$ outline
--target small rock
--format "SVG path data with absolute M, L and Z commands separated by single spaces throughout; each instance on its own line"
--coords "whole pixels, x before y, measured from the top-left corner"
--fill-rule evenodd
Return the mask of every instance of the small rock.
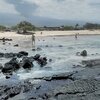
M 24 56 L 28 56 L 28 52 L 24 51 L 21 51 L 17 54 L 20 54 Z
M 3 45 L 5 45 L 5 42 L 3 42 Z
M 47 44 L 45 47 L 49 47 Z
M 0 71 L 3 67 L 3 66 L 0 62 Z
M 61 45 L 57 46 L 60 47 L 64 47 Z
M 14 47 L 18 47 L 20 45 L 16 44 L 15 43 Z
M 7 58 L 12 58 L 16 56 L 14 53 L 5 53 L 4 57 Z
M 0 57 L 4 57 L 4 53 L 0 53 Z
M 39 47 L 35 50 L 39 51 L 43 50 Z
M 84 50 L 79 54 L 82 56 L 87 56 L 87 52 L 88 51 Z
M 52 59 L 49 59 L 49 62 L 52 62 Z
M 38 64 L 42 67 L 46 65 L 47 63 L 47 58 L 46 57 L 42 57 L 37 60 Z
M 32 51 L 36 51 L 35 47 L 33 50 L 32 48 Z
M 34 60 L 38 60 L 40 57 L 39 53 L 38 55 L 37 53 L 33 58 Z

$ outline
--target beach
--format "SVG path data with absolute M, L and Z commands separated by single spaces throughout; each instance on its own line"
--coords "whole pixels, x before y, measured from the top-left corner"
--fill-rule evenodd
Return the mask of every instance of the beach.
M 94 35 L 98 34 L 96 35 L 100 34 L 100 30 L 75 30 L 71 31 L 42 31 L 42 35 L 41 34 L 41 30 L 40 32 L 38 31 L 36 32 L 36 36 L 54 36 L 65 35 L 76 35 L 74 34 L 79 33 L 81 35 L 93 35 L 94 33 Z
M 15 34 L 17 33 L 15 32 L 1 32 L 0 34 L 0 38 L 4 38 L 13 39 L 10 41 L 5 41 L 5 44 L 1 39 L 0 44 L 0 66 L 1 64 L 4 68 L 5 67 L 5 63 L 9 63 L 9 61 L 13 58 L 11 54 L 16 54 L 21 51 L 25 51 L 23 52 L 29 55 L 27 56 L 23 56 L 19 58 L 17 56 L 17 61 L 21 64 L 24 59 L 28 59 L 30 62 L 32 59 L 33 67 L 29 70 L 25 69 L 21 67 L 21 68 L 16 71 L 14 71 L 11 77 L 7 79 L 5 77 L 6 75 L 2 73 L 2 69 L 1 67 L 0 80 L 0 100 L 82 100 L 99 100 L 100 96 L 100 62 L 100 31 L 98 30 L 91 31 L 87 30 L 79 30 L 75 31 L 42 31 L 42 35 L 40 30 L 35 32 L 36 39 L 35 48 L 37 50 L 33 50 L 32 43 L 32 35 Z M 45 65 L 41 67 L 39 62 L 38 64 L 37 61 L 38 60 L 34 61 L 33 59 L 36 54 L 40 54 L 41 57 L 46 57 L 47 61 L 46 65 Z M 82 51 L 84 51 L 85 49 L 87 53 L 85 56 L 81 55 Z M 79 38 L 75 39 L 75 34 L 79 33 L 78 37 Z M 7 56 L 1 56 L 2 53 Z
M 35 36 L 57 36 L 61 35 L 59 36 L 63 35 L 61 36 L 66 35 L 76 35 L 74 34 L 79 33 L 81 35 L 99 35 L 100 34 L 100 30 L 72 30 L 74 31 L 33 31 L 35 32 Z M 22 37 L 24 36 L 20 34 L 16 34 L 16 32 L 0 32 L 0 37 L 17 37 L 18 36 Z M 30 37 L 28 35 L 25 36 Z M 42 34 L 40 33 L 42 32 Z

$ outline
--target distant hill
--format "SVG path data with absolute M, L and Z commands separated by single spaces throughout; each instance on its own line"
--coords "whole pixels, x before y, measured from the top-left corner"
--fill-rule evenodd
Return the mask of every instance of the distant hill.
M 7 14 L 1 14 L 0 17 L 0 25 L 4 25 L 9 26 L 15 25 L 21 21 L 25 20 L 31 22 L 33 25 L 38 26 L 58 26 L 65 25 L 69 25 L 73 26 L 78 23 L 80 26 L 86 23 L 85 21 L 77 20 L 62 20 L 50 18 L 43 17 L 33 16 L 29 16 L 29 18 L 26 18 L 14 15 L 13 13 L 13 15 Z

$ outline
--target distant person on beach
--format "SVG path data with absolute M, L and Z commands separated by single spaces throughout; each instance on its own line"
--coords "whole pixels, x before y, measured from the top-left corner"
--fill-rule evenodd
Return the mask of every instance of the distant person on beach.
M 34 46 L 35 49 L 35 36 L 36 35 L 32 34 L 32 48 Z
M 77 39 L 79 34 L 80 33 L 76 33 L 75 35 L 75 39 Z
M 43 34 L 41 31 L 41 36 Z

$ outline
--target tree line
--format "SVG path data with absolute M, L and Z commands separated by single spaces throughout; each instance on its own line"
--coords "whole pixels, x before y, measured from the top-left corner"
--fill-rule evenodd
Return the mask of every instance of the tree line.
M 84 24 L 83 26 L 81 26 L 78 24 L 77 24 L 74 26 L 64 26 L 64 29 L 67 30 L 87 30 L 100 29 L 100 24 L 92 23 L 88 23 Z
M 100 29 L 100 24 L 94 23 L 88 23 L 84 24 L 83 26 L 81 26 L 78 24 L 77 24 L 73 26 L 65 25 L 57 27 L 63 30 L 89 30 L 96 29 Z M 21 30 L 25 31 L 23 32 L 30 31 L 41 30 L 40 27 L 37 27 L 31 23 L 26 21 L 23 21 L 14 26 L 9 27 L 9 29 L 16 31 Z M 1 25 L 0 26 L 0 31 L 4 31 L 4 30 L 8 29 L 8 27 Z M 45 28 L 49 28 L 46 26 L 43 26 L 44 28 L 45 31 Z M 51 28 L 52 30 L 52 27 Z M 53 28 L 54 30 L 54 27 Z

